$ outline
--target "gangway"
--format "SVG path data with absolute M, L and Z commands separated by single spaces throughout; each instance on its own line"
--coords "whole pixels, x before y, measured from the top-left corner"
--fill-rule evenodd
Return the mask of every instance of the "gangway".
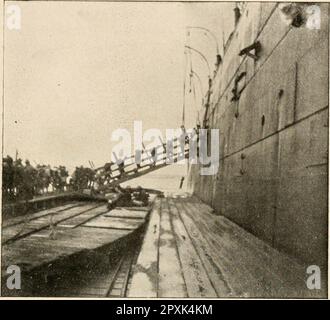
M 136 151 L 135 153 L 129 157 L 119 160 L 117 155 L 114 153 L 115 160 L 117 161 L 108 163 L 101 167 L 94 169 L 96 173 L 96 179 L 102 180 L 104 188 L 110 188 L 125 182 L 139 177 L 172 164 L 177 163 L 189 157 L 189 139 L 174 138 L 166 143 L 162 142 L 154 148 L 146 150 L 143 145 L 143 150 Z M 141 158 L 139 162 L 135 161 L 137 153 L 140 153 Z

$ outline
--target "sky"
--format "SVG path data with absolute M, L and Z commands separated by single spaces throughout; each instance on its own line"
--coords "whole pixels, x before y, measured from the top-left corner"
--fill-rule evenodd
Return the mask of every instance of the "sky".
M 17 149 L 19 157 L 31 160 L 32 164 L 41 163 L 55 165 L 66 165 L 70 170 L 78 165 L 89 166 L 88 160 L 92 160 L 97 167 L 109 161 L 113 144 L 111 140 L 112 131 L 121 127 L 132 131 L 134 120 L 142 120 L 143 129 L 157 128 L 163 131 L 167 128 L 178 128 L 182 123 L 183 83 L 191 64 L 184 54 L 185 43 L 205 53 L 213 71 L 216 51 L 215 42 L 199 30 L 192 31 L 187 39 L 186 25 L 208 27 L 216 35 L 221 51 L 223 33 L 228 36 L 233 26 L 233 15 L 224 14 L 224 9 L 233 4 L 219 3 L 161 3 L 59 2 L 42 2 L 11 2 L 19 5 L 21 12 L 21 30 L 5 30 L 5 58 L 4 136 L 4 156 L 8 154 L 14 157 Z M 194 127 L 201 98 L 200 84 L 195 83 L 196 100 L 190 90 L 190 85 L 187 79 L 185 99 L 186 109 L 186 127 Z M 204 92 L 207 87 L 208 68 L 198 55 L 192 54 L 192 66 L 202 79 Z

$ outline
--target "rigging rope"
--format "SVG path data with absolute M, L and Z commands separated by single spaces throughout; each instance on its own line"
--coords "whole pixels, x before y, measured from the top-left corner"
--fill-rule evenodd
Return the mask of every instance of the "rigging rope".
M 186 86 L 186 81 L 187 65 L 187 54 L 185 50 L 185 60 L 184 75 L 183 92 L 183 101 L 182 118 L 182 126 L 186 125 L 185 124 L 185 102 Z
M 196 94 L 196 89 L 195 82 L 193 78 L 193 75 L 196 74 L 193 69 L 192 60 L 191 50 L 189 49 L 190 68 L 190 76 L 189 74 L 190 80 L 190 88 L 189 92 L 193 91 L 193 95 L 195 107 L 197 119 L 197 123 L 198 125 L 200 121 L 199 116 L 198 104 Z M 203 91 L 201 86 L 201 81 L 199 77 L 198 78 L 198 79 L 200 82 L 199 84 L 201 88 L 200 87 L 202 98 L 203 101 Z
M 198 105 L 196 97 L 196 92 L 194 79 L 192 79 L 192 86 L 193 84 L 192 88 L 194 100 L 196 113 L 198 114 Z

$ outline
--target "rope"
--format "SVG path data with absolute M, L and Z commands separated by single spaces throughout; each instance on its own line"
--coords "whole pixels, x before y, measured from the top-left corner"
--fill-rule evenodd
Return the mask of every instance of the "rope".
M 186 81 L 187 65 L 187 56 L 185 51 L 185 60 L 184 75 L 183 92 L 183 101 L 182 118 L 182 126 L 186 125 L 185 124 L 185 101 L 186 85 Z
M 196 112 L 198 112 L 198 105 L 196 96 L 195 83 L 193 78 L 192 80 L 192 88 L 193 94 L 195 105 Z
M 198 104 L 196 94 L 196 88 L 194 79 L 192 79 L 194 73 L 195 73 L 193 69 L 192 58 L 191 51 L 189 48 L 190 69 L 190 93 L 191 91 L 193 92 L 193 96 L 194 100 L 195 108 L 197 115 L 197 122 L 199 125 L 199 115 Z M 201 95 L 203 95 L 202 87 L 201 89 L 200 87 L 201 92 Z M 200 85 L 201 87 L 201 81 L 199 77 L 198 80 L 200 81 Z

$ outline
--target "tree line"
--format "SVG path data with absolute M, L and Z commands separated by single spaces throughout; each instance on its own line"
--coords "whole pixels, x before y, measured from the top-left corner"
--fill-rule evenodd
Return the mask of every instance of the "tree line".
M 36 196 L 54 192 L 76 191 L 92 187 L 95 179 L 95 171 L 90 168 L 81 166 L 75 168 L 74 172 L 70 176 L 66 167 L 62 165 L 55 167 L 49 165 L 41 164 L 32 165 L 28 159 L 24 161 L 20 158 L 14 160 L 11 156 L 7 155 L 3 160 L 2 183 L 2 188 L 3 198 L 5 202 L 31 199 Z

